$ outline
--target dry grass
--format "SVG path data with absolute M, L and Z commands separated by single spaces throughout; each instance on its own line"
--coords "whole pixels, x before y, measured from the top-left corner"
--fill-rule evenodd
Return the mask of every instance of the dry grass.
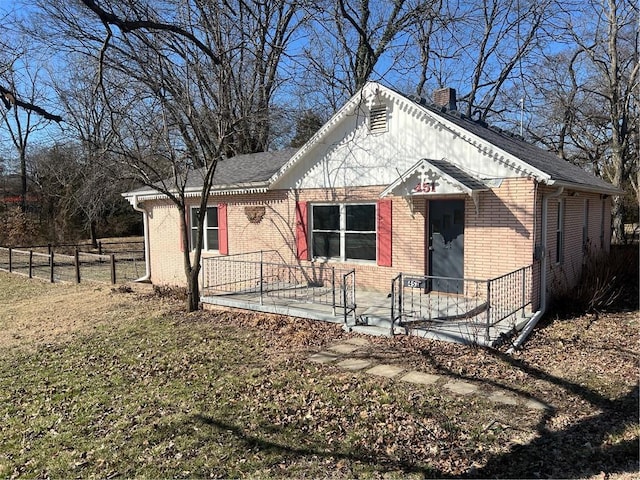
M 552 409 L 541 411 L 492 403 L 482 395 L 456 396 L 437 385 L 427 387 L 345 371 L 336 366 L 308 363 L 308 355 L 349 337 L 337 325 L 225 310 L 184 315 L 180 304 L 152 292 L 85 285 L 54 285 L 0 273 L 0 477 L 135 477 L 294 478 L 553 477 L 633 478 L 638 472 L 638 311 L 547 322 L 515 358 L 494 351 L 407 338 L 373 339 L 356 355 L 475 383 L 485 390 L 499 388 L 552 404 Z

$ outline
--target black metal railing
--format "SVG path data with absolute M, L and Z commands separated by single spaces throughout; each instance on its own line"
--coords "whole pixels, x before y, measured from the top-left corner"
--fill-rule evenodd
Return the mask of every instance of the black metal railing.
M 480 334 L 484 330 L 485 340 L 489 340 L 491 327 L 507 320 L 512 320 L 518 315 L 525 317 L 532 302 L 532 266 L 530 265 L 489 280 L 455 278 L 400 274 L 391 281 L 391 335 L 397 325 L 407 330 L 411 328 L 428 328 L 444 322 L 463 321 L 475 327 Z
M 348 270 L 336 268 L 326 263 L 292 264 L 286 263 L 277 251 L 271 250 L 226 256 L 207 257 L 203 259 L 202 295 L 209 296 L 237 294 L 257 295 L 261 305 L 267 298 L 327 305 L 332 305 L 333 315 L 337 314 L 336 310 L 348 307 L 344 302 L 355 298 L 355 281 Z M 345 289 L 354 292 L 345 297 Z M 346 286 L 345 282 L 353 282 L 352 287 Z
M 519 313 L 522 318 L 526 315 L 526 308 L 532 304 L 532 279 L 533 265 L 528 265 L 517 270 L 492 279 L 488 281 L 488 293 L 489 303 L 491 307 L 489 319 L 489 326 L 492 326 L 502 321 Z
M 356 283 L 355 270 L 351 270 L 343 275 L 342 288 L 342 292 L 343 300 L 342 304 L 344 308 L 344 324 L 348 325 L 348 318 L 351 314 L 355 325 L 357 318 L 356 310 L 357 306 L 356 301 Z

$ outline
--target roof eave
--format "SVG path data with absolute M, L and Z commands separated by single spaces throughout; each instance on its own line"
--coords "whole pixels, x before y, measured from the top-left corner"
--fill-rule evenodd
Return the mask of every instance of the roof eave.
M 596 193 L 615 196 L 619 195 L 623 195 L 625 193 L 623 190 L 619 189 L 612 185 L 610 187 L 602 186 L 589 185 L 572 182 L 563 181 L 557 180 L 552 180 L 545 183 L 551 186 L 562 187 L 573 190 L 586 192 L 591 193 Z
M 251 182 L 247 183 L 226 185 L 216 185 L 211 188 L 209 195 L 226 195 L 241 194 L 264 193 L 268 191 L 269 182 Z M 157 190 L 152 189 L 148 190 L 126 192 L 121 195 L 126 199 L 130 201 L 136 197 L 138 201 L 168 199 L 167 194 Z M 189 187 L 184 190 L 184 198 L 190 198 L 197 197 L 202 195 L 202 187 Z M 178 194 L 177 190 L 172 190 L 171 194 Z

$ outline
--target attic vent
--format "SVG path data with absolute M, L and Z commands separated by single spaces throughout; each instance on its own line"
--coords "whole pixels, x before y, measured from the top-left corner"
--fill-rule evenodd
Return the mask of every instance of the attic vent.
M 381 133 L 387 131 L 387 109 L 386 105 L 377 105 L 370 108 L 369 128 L 371 133 Z

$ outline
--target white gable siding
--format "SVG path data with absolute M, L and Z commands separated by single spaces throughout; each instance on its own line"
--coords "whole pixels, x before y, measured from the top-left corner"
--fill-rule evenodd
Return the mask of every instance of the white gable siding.
M 391 91 L 385 89 L 375 97 L 371 92 L 336 123 L 335 127 L 320 138 L 313 140 L 309 147 L 278 182 L 278 188 L 339 188 L 359 186 L 388 185 L 395 181 L 421 158 L 446 159 L 481 179 L 525 177 L 530 173 L 519 170 L 519 162 L 494 149 L 418 105 Z M 375 98 L 375 105 L 387 104 L 388 130 L 382 133 L 369 133 L 369 106 Z

